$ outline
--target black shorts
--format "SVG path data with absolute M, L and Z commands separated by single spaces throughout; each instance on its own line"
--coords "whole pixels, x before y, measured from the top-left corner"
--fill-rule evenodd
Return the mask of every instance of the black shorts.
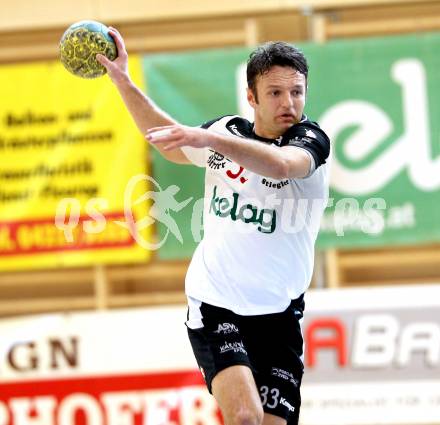
M 217 373 L 230 366 L 237 365 L 246 365 L 252 370 L 261 398 L 264 411 L 286 419 L 289 425 L 293 425 L 298 423 L 301 400 L 300 395 L 300 387 L 304 368 L 302 360 L 303 348 L 303 341 L 300 322 L 303 316 L 304 306 L 304 299 L 301 295 L 298 299 L 292 301 L 290 305 L 284 312 L 272 314 L 249 316 L 238 315 L 229 310 L 204 303 L 200 305 L 203 327 L 195 329 L 188 328 L 188 335 L 198 364 L 210 392 L 212 380 Z

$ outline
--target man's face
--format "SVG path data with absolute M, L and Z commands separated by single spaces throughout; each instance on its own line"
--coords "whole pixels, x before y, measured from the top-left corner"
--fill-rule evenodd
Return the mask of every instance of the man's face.
M 255 113 L 255 130 L 258 135 L 269 138 L 276 138 L 282 135 L 289 128 L 300 121 L 302 116 L 305 104 L 306 88 L 306 80 L 305 75 L 290 67 L 273 66 L 267 73 L 256 77 L 256 89 L 257 97 L 248 87 L 247 97 L 250 104 L 254 109 Z

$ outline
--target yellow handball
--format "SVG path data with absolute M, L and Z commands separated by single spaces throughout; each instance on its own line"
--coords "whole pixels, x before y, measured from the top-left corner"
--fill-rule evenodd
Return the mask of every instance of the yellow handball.
M 60 57 L 61 61 L 66 69 L 73 74 L 80 77 L 89 79 L 101 76 L 106 73 L 106 69 L 96 59 L 96 54 L 100 53 L 104 55 L 110 60 L 114 60 L 117 56 L 117 50 L 115 42 L 108 32 L 108 27 L 101 23 L 94 21 L 89 20 L 78 22 L 70 26 L 64 33 L 59 43 Z

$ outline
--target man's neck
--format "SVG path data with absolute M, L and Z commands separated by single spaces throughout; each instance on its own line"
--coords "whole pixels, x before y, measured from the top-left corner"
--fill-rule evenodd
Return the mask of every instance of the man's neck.
M 284 133 L 279 134 L 279 132 L 270 130 L 271 129 L 265 129 L 260 126 L 256 124 L 254 124 L 254 128 L 253 130 L 256 135 L 263 138 L 268 139 L 273 139 L 273 140 L 277 139 L 283 135 Z

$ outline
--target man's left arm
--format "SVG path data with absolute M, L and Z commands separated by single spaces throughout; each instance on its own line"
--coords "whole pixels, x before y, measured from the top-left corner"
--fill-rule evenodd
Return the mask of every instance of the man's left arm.
M 248 170 L 260 175 L 278 180 L 306 177 L 309 173 L 311 165 L 311 158 L 306 151 L 300 148 L 288 146 L 282 147 L 267 144 L 251 139 L 244 139 L 237 136 L 227 136 L 216 134 L 211 147 L 215 150 L 238 164 Z
M 155 138 L 154 133 L 157 129 L 152 129 L 148 136 L 151 143 L 156 144 L 162 144 L 164 150 L 171 150 L 187 146 L 198 148 L 209 147 L 230 159 L 249 171 L 271 178 L 279 180 L 305 177 L 309 175 L 314 156 L 310 155 L 307 148 L 300 144 L 298 146 L 290 145 L 281 147 L 270 145 L 251 139 L 246 139 L 232 135 L 225 135 L 202 129 L 183 126 L 176 126 L 172 133 L 165 137 Z

